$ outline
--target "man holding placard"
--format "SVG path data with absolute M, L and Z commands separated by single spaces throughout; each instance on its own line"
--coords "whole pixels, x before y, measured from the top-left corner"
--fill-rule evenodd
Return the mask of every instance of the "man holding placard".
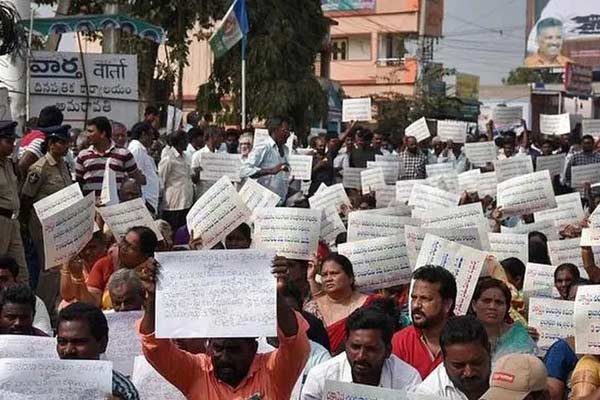
M 574 167 L 600 163 L 600 153 L 595 151 L 595 141 L 592 135 L 586 135 L 582 137 L 581 144 L 582 152 L 572 155 L 565 168 L 565 180 L 567 185 L 573 186 L 571 168 Z M 598 182 L 589 182 L 591 184 Z
M 425 179 L 426 177 L 426 165 L 428 162 L 428 157 L 418 147 L 418 143 L 416 138 L 412 136 L 406 137 L 406 150 L 400 154 L 401 170 L 402 175 L 400 176 L 400 180 Z
M 299 314 L 295 312 L 278 295 L 277 308 L 277 333 L 280 345 L 275 351 L 265 354 L 257 354 L 257 341 L 253 338 L 214 338 L 210 340 L 208 354 L 193 355 L 179 349 L 170 339 L 156 339 L 155 334 L 156 288 L 160 267 L 157 263 L 146 265 L 140 272 L 146 288 L 146 300 L 144 316 L 139 326 L 144 355 L 160 374 L 185 394 L 188 399 L 216 400 L 237 398 L 274 399 L 287 399 L 308 358 L 310 346 L 306 335 L 307 323 Z M 288 268 L 286 259 L 278 257 L 273 264 L 271 271 L 277 279 L 277 292 L 284 292 Z

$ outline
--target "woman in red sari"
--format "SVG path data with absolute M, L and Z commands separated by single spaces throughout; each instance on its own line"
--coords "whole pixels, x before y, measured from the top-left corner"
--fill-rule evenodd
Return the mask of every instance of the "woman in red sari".
M 351 262 L 345 257 L 336 253 L 332 253 L 324 258 L 319 268 L 318 262 L 314 259 L 310 262 L 307 277 L 311 287 L 312 299 L 304 305 L 304 310 L 313 314 L 323 321 L 328 333 L 332 354 L 337 354 L 344 351 L 343 345 L 345 340 L 346 332 L 345 322 L 348 316 L 357 309 L 370 303 L 378 297 L 374 295 L 365 295 L 356 290 L 354 280 L 354 274 Z M 321 284 L 316 283 L 316 273 L 320 268 Z

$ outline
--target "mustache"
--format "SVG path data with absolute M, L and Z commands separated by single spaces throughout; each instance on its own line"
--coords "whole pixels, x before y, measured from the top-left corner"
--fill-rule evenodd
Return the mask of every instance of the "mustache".
M 352 368 L 353 368 L 357 366 L 361 366 L 369 368 L 372 368 L 372 366 L 369 362 L 361 361 L 355 361 L 355 362 L 351 364 Z

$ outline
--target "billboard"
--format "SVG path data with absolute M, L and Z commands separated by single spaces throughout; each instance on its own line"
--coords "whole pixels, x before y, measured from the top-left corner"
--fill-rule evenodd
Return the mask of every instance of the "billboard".
M 374 10 L 376 7 L 376 0 L 321 0 L 322 9 L 324 12 L 331 11 L 342 11 L 365 10 Z
M 524 65 L 531 68 L 565 67 L 567 63 L 577 63 L 590 66 L 600 64 L 600 1 L 580 0 L 529 0 L 529 14 L 528 23 L 529 31 L 527 43 L 527 54 Z

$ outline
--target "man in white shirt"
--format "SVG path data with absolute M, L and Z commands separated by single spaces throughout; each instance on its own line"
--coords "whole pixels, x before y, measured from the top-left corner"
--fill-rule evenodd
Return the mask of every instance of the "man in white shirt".
M 226 146 L 224 150 L 221 147 L 223 143 L 224 137 L 223 131 L 217 127 L 210 127 L 206 129 L 205 136 L 205 146 L 195 152 L 192 157 L 191 164 L 192 171 L 198 183 L 196 186 L 195 195 L 195 199 L 201 197 L 216 181 L 202 179 L 201 172 L 201 166 L 202 154 L 209 153 L 226 153 Z
M 290 121 L 286 118 L 273 118 L 268 123 L 270 136 L 266 139 L 265 143 L 255 147 L 243 163 L 241 169 L 241 177 L 245 178 L 249 177 L 257 180 L 262 185 L 279 195 L 281 198 L 280 204 L 284 204 L 287 197 L 289 185 L 290 169 L 288 160 L 289 150 L 285 144 L 290 134 Z
M 446 322 L 440 338 L 440 345 L 444 360 L 417 388 L 416 393 L 451 400 L 477 400 L 488 390 L 491 367 L 490 345 L 486 331 L 483 325 L 473 316 L 452 317 Z
M 346 323 L 347 335 L 345 346 L 346 352 L 339 355 L 328 361 L 314 367 L 310 370 L 300 396 L 302 400 L 319 400 L 323 398 L 325 382 L 329 380 L 375 386 L 412 392 L 421 381 L 420 375 L 413 367 L 391 354 L 391 341 L 396 321 L 385 311 L 383 306 L 376 302 L 369 306 L 360 308 L 353 312 L 348 318 Z
M 160 181 L 158 175 L 158 170 L 153 158 L 150 155 L 149 150 L 155 138 L 154 130 L 150 124 L 146 122 L 139 122 L 132 127 L 131 132 L 131 141 L 128 148 L 134 158 L 139 169 L 146 178 L 146 184 L 142 186 L 142 197 L 145 201 L 152 209 L 154 215 L 158 210 Z

